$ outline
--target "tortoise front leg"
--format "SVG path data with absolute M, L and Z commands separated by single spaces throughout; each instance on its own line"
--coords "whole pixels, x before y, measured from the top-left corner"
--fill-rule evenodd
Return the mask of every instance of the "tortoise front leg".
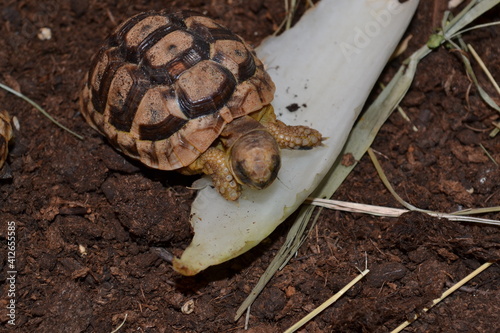
M 203 173 L 211 176 L 214 185 L 218 192 L 227 200 L 234 201 L 238 199 L 241 193 L 241 186 L 237 183 L 232 174 L 227 160 L 226 153 L 222 150 L 215 147 L 211 147 L 206 151 L 196 160 L 188 166 L 180 170 L 183 174 L 194 174 Z
M 323 138 L 320 132 L 310 127 L 300 125 L 296 126 L 287 125 L 281 121 L 277 119 L 272 106 L 268 105 L 262 109 L 262 110 L 255 114 L 256 119 L 262 123 L 275 139 L 280 147 L 280 148 L 299 149 L 309 149 L 321 145 Z
M 299 149 L 309 149 L 321 145 L 322 139 L 322 135 L 316 130 L 306 126 L 291 126 L 285 124 L 279 120 L 274 121 L 276 122 L 271 122 L 264 124 L 264 125 L 276 140 L 280 148 Z

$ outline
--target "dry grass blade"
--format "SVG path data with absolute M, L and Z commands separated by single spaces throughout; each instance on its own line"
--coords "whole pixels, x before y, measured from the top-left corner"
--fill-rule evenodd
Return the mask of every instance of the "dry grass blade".
M 28 97 L 5 85 L 0 83 L 0 87 L 16 96 L 21 98 L 30 104 L 38 110 L 47 118 L 59 127 L 68 132 L 76 137 L 81 140 L 83 140 L 82 136 L 76 133 L 60 123 L 55 119 L 48 113 L 39 105 Z
M 463 28 L 471 23 L 480 16 L 487 11 L 497 5 L 498 5 L 499 1 L 497 0 L 473 0 L 452 20 L 447 24 L 443 28 L 443 35 L 445 39 L 451 39 L 464 32 Z
M 117 328 L 110 332 L 112 333 L 116 333 L 122 328 L 126 321 L 128 316 L 128 312 L 127 314 L 126 312 L 124 318 L 122 322 Z
M 482 87 L 479 82 L 470 62 L 469 58 L 461 51 L 465 51 L 467 49 L 464 42 L 460 38 L 458 42 L 464 46 L 460 46 L 456 43 L 452 41 L 447 42 L 456 50 L 463 62 L 467 73 L 470 78 L 474 83 L 482 99 L 492 108 L 500 112 L 500 107 L 489 95 Z
M 498 167 L 499 165 L 498 163 L 485 147 L 481 144 L 480 145 L 481 148 L 491 161 Z
M 371 214 L 369 215 L 388 217 L 398 217 L 413 210 L 386 207 L 340 201 L 336 200 L 312 198 L 306 202 L 312 205 L 336 210 L 356 213 Z M 471 217 L 472 216 L 462 216 L 466 214 L 458 214 L 454 213 L 450 214 L 428 211 L 419 209 L 418 211 L 437 218 L 445 218 L 451 221 L 462 222 L 466 222 L 486 224 L 500 226 L 500 221 L 495 220 Z M 500 212 L 500 207 L 491 207 L 489 208 L 473 209 L 467 210 L 467 214 L 480 214 L 488 212 Z
M 362 279 L 366 275 L 370 272 L 367 269 L 362 272 L 354 279 L 337 293 L 311 312 L 298 322 L 284 332 L 285 333 L 292 333 L 299 329 L 313 318 L 335 302 L 346 292 Z
M 500 22 L 493 22 L 479 25 L 464 29 L 464 27 L 470 23 L 483 13 L 499 4 L 499 0 L 487 0 L 479 1 L 475 0 L 470 2 L 468 6 L 456 17 L 448 23 L 447 20 L 443 19 L 442 28 L 442 32 L 432 36 L 428 43 L 429 47 L 434 48 L 440 45 L 445 41 L 455 49 L 459 51 L 467 51 L 468 49 L 460 36 L 465 32 L 477 29 L 500 24 Z M 494 109 L 500 112 L 500 107 L 486 92 L 480 85 L 478 81 L 468 58 L 462 52 L 458 52 L 463 62 L 468 75 L 474 83 L 480 95 L 487 104 Z M 489 72 L 483 62 L 479 58 L 478 62 L 487 75 Z M 450 16 L 450 12 L 446 12 L 445 18 Z M 458 39 L 458 44 L 451 40 L 453 39 Z M 471 53 L 474 55 L 475 51 L 471 49 Z
M 470 209 L 466 209 L 459 211 L 458 211 L 451 213 L 451 214 L 455 216 L 468 215 L 472 215 L 490 213 L 500 212 L 500 206 L 497 206 L 493 207 L 480 208 Z
M 480 57 L 472 46 L 473 45 L 467 44 L 467 46 L 471 53 L 487 76 L 488 78 L 495 88 L 498 94 L 500 95 L 500 88 L 498 84 L 493 77 L 491 73 L 486 66 Z
M 286 26 L 286 30 L 290 29 L 292 24 L 293 18 L 294 15 L 297 7 L 297 3 L 296 0 L 290 0 L 290 4 L 287 10 Z M 287 3 L 289 2 L 287 1 L 286 1 Z
M 500 95 L 500 88 L 498 84 L 484 63 L 475 50 L 472 46 L 472 45 L 468 44 L 467 47 L 470 52 L 478 63 L 483 71 L 484 71 L 490 81 L 493 85 L 498 94 Z M 500 130 L 497 126 L 490 134 L 490 137 L 495 137 L 500 131 Z M 488 156 L 492 159 L 496 165 L 498 165 L 496 161 L 490 156 L 488 152 L 486 152 Z
M 379 176 L 386 187 L 393 196 L 401 205 L 405 207 L 409 210 L 414 211 L 427 212 L 414 206 L 408 203 L 401 198 L 393 188 L 392 186 L 385 175 L 382 168 L 375 155 L 374 151 L 370 148 L 367 151 L 375 168 L 376 169 Z
M 274 36 L 278 34 L 282 29 L 285 26 L 285 30 L 289 30 L 291 28 L 294 15 L 297 8 L 298 4 L 295 0 L 286 0 L 284 1 L 285 5 L 285 9 L 286 15 L 284 19 L 280 24 L 273 34 Z
M 494 225 L 500 225 L 500 221 L 470 217 L 471 216 L 461 216 L 465 214 L 458 214 L 461 212 L 457 212 L 450 214 L 441 213 L 422 209 L 416 207 L 403 200 L 397 193 L 392 186 L 386 176 L 371 147 L 368 151 L 369 156 L 377 171 L 377 172 L 383 183 L 396 200 L 410 211 L 415 211 L 427 214 L 436 217 L 441 218 L 445 218 L 452 221 L 480 223 Z M 469 214 L 477 214 L 487 212 L 496 212 L 500 211 L 500 207 L 491 207 L 486 209 L 482 208 L 483 209 L 469 210 L 466 212 Z
M 457 36 L 462 34 L 466 32 L 482 28 L 498 25 L 500 25 L 500 22 L 492 22 L 490 23 L 482 24 L 478 25 L 465 29 L 461 30 L 450 37 L 451 38 L 456 38 Z
M 487 262 L 474 271 L 445 292 L 439 298 L 435 299 L 430 307 L 422 309 L 424 313 L 429 311 L 433 307 L 454 292 L 461 287 L 466 283 L 482 272 L 493 264 L 492 262 Z M 420 317 L 420 315 L 416 314 L 413 319 L 406 321 L 396 328 L 390 333 L 398 333 L 408 326 Z
M 412 122 L 412 121 L 406 113 L 401 106 L 398 105 L 396 108 L 398 112 L 405 121 L 411 124 L 412 124 L 412 130 L 415 132 L 419 131 L 418 130 L 418 129 Z M 380 82 L 380 87 L 383 89 L 385 89 L 385 85 L 381 83 Z
M 309 198 L 306 203 L 313 205 L 336 210 L 356 213 L 371 214 L 369 215 L 388 217 L 398 217 L 405 213 L 409 211 L 409 210 L 404 209 L 370 205 L 365 204 L 355 203 L 329 199 Z

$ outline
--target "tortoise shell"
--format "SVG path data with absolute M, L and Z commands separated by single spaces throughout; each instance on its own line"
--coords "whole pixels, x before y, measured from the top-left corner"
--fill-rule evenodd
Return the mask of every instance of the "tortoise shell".
M 273 100 L 275 86 L 252 48 L 238 36 L 213 20 L 194 12 L 169 13 L 165 11 L 151 11 L 139 14 L 125 21 L 109 36 L 94 58 L 89 72 L 85 78 L 80 100 L 82 114 L 90 125 L 106 136 L 113 145 L 127 155 L 138 160 L 151 167 L 166 170 L 176 169 L 189 165 L 217 139 L 228 122 L 258 110 Z

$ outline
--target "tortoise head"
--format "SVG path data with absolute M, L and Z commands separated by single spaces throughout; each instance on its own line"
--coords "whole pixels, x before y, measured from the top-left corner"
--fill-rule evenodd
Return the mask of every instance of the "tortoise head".
M 257 129 L 244 134 L 235 141 L 230 150 L 229 157 L 229 163 L 231 167 L 233 175 L 239 183 L 255 189 L 263 189 L 270 185 L 276 178 L 281 165 L 280 150 L 276 141 L 272 135 L 265 129 Z

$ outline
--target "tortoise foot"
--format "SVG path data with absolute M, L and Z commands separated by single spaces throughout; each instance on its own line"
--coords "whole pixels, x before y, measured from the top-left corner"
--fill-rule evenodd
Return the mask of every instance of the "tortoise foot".
M 296 149 L 309 149 L 321 145 L 323 138 L 320 132 L 307 126 L 289 126 L 278 120 L 271 122 L 265 124 L 266 127 L 276 140 L 281 148 Z
M 212 146 L 205 152 L 194 162 L 183 170 L 183 173 L 203 173 L 211 176 L 215 189 L 227 200 L 234 201 L 238 199 L 241 193 L 241 185 L 237 183 L 229 167 L 225 153 L 221 150 Z

